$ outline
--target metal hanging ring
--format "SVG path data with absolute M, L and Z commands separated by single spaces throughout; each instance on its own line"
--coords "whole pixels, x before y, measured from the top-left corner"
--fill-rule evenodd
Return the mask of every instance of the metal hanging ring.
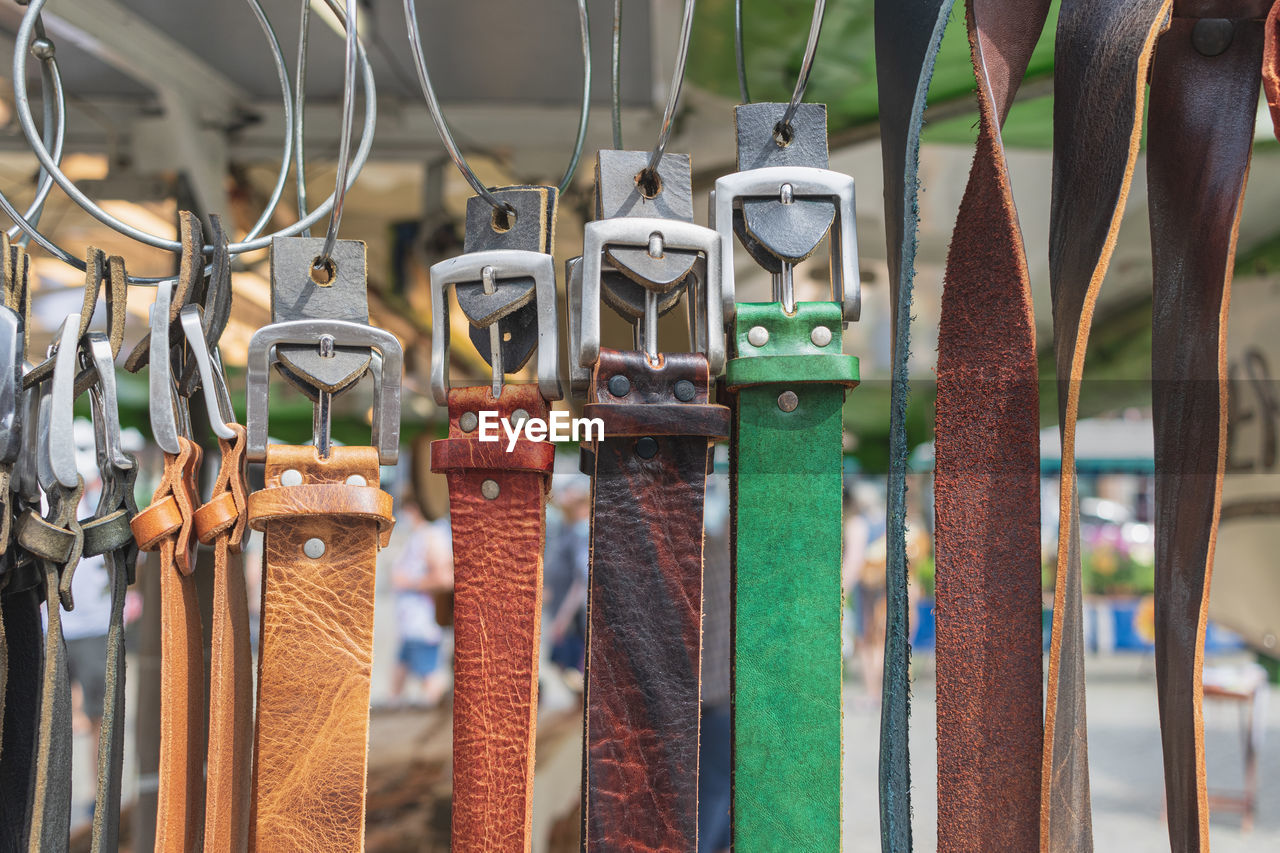
M 306 73 L 309 44 L 309 29 L 310 1 L 300 3 L 299 39 L 296 66 L 296 75 L 294 89 L 294 122 L 293 127 L 294 141 L 293 145 L 295 161 L 297 210 L 300 219 L 306 210 L 307 196 L 305 173 L 305 152 L 304 141 Z M 301 236 L 311 238 L 311 231 L 309 227 L 300 232 Z
M 134 228 L 109 215 L 79 191 L 53 161 L 48 150 L 40 141 L 33 122 L 25 78 L 26 59 L 24 51 L 15 51 L 14 68 L 14 89 L 18 118 L 33 153 L 62 189 L 87 212 L 99 221 L 130 238 L 162 250 L 176 252 L 181 250 L 181 244 Z M 361 45 L 358 51 L 365 91 L 365 117 L 361 141 L 351 165 L 348 187 L 355 181 L 371 150 L 373 131 L 376 120 L 376 93 L 371 67 Z M 233 254 L 266 248 L 277 236 L 293 236 L 321 219 L 332 209 L 334 199 L 331 195 L 326 201 L 289 227 L 262 237 L 252 230 L 245 240 L 228 247 Z M 272 30 L 270 39 L 281 77 L 287 120 L 286 155 L 291 151 L 292 127 L 292 99 L 282 55 Z M 48 0 L 31 0 L 16 39 L 18 45 L 31 42 L 33 21 Z M 154 286 L 163 283 L 173 283 L 171 276 L 162 278 L 129 278 L 131 284 Z M 33 229 L 23 229 L 48 250 L 53 244 Z M 258 0 L 249 0 L 262 23 L 266 21 Z M 342 12 L 337 0 L 325 0 L 338 15 Z M 268 207 L 258 222 L 265 223 L 273 211 Z M 60 259 L 67 260 L 67 252 L 53 251 Z M 82 262 L 67 261 L 81 270 Z M 212 245 L 203 247 L 206 254 L 213 251 Z M 277 182 L 283 192 L 283 178 Z
M 792 120 L 802 101 L 809 81 L 825 12 L 826 0 L 815 0 L 813 15 L 805 51 L 796 85 L 788 106 L 776 129 L 776 133 L 781 143 L 786 144 L 790 142 L 792 131 Z M 745 88 L 745 75 L 742 82 Z
M 684 80 L 695 8 L 695 0 L 685 0 L 680 40 L 672 82 L 670 88 L 657 143 L 653 150 L 648 164 L 641 174 L 641 178 L 656 179 L 658 165 L 664 153 L 671 134 L 673 122 Z
M 448 154 L 458 169 L 477 194 L 488 202 L 495 210 L 514 216 L 516 210 L 510 203 L 498 200 L 471 168 L 461 151 L 446 121 L 427 68 L 421 34 L 417 19 L 415 0 L 404 0 L 406 26 L 421 88 L 431 116 Z M 557 188 L 561 194 L 567 189 L 579 164 L 584 145 L 589 116 L 591 75 L 590 38 L 586 0 L 577 0 L 581 35 L 584 70 L 583 92 L 577 135 L 569 163 Z
M 346 0 L 345 29 L 345 51 L 344 78 L 338 156 L 333 197 L 334 201 L 321 254 L 313 263 L 313 269 L 321 269 L 331 262 L 331 255 L 336 242 L 345 204 L 347 185 L 346 179 L 350 163 L 351 133 L 354 124 L 355 80 L 357 71 L 358 23 L 358 0 Z
M 615 0 L 612 32 L 611 69 L 611 95 L 613 144 L 615 150 L 622 150 L 623 144 L 621 109 L 621 87 L 620 78 L 621 52 L 622 0 Z
M 46 36 L 42 21 L 36 20 L 36 38 L 30 50 L 41 60 L 43 139 L 46 146 L 52 145 L 54 162 L 61 163 L 66 123 L 65 94 L 56 57 L 55 45 Z M 36 195 L 26 212 L 20 215 L 4 194 L 0 192 L 0 207 L 16 223 L 6 231 L 11 240 L 22 230 L 23 236 L 19 242 L 24 246 L 28 244 L 31 238 L 29 231 L 35 231 L 49 193 L 53 185 L 53 178 L 48 172 L 41 169 Z
M 751 103 L 747 79 L 745 64 L 744 31 L 743 26 L 743 0 L 735 0 L 734 14 L 735 52 L 735 61 L 741 102 L 746 105 Z

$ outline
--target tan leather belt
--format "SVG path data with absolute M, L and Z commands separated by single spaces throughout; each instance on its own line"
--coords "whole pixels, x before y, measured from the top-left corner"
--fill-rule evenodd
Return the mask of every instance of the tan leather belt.
M 325 460 L 311 446 L 271 446 L 266 450 L 265 489 L 248 497 L 249 526 L 265 533 L 265 561 L 254 754 L 253 809 L 250 850 L 363 850 L 365 777 L 372 645 L 374 584 L 377 550 L 388 540 L 393 523 L 391 496 L 378 488 L 378 452 L 372 447 L 336 447 Z
M 164 473 L 150 505 L 133 519 L 132 526 L 140 550 L 158 552 L 161 583 L 161 727 L 156 839 L 156 850 L 190 851 L 196 847 L 199 837 L 204 796 L 203 752 L 204 740 L 204 683 L 201 623 L 193 573 L 193 518 L 196 495 L 195 480 L 203 454 L 200 447 L 179 435 L 180 453 L 176 456 L 165 454 Z
M 202 543 L 213 546 L 215 558 L 209 687 L 209 714 L 204 831 L 204 849 L 208 851 L 240 851 L 246 848 L 248 835 L 253 711 L 252 667 L 247 599 L 242 565 L 231 557 L 239 554 L 247 522 L 247 501 L 245 477 L 245 432 L 242 426 L 231 424 L 234 440 L 220 439 L 221 464 L 210 500 L 193 513 L 196 535 Z
M 1049 1 L 970 0 L 967 17 L 980 113 L 977 151 L 960 208 L 947 262 L 939 326 L 935 495 L 937 649 L 938 835 L 939 851 L 1035 850 L 1039 837 L 1042 730 L 1042 654 L 1039 483 L 1040 467 L 1038 366 L 1030 282 L 1000 132 L 1048 13 Z

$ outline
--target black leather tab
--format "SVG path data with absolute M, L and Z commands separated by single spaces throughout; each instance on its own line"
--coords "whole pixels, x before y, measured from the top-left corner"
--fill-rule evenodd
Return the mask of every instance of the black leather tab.
M 649 162 L 650 151 L 603 150 L 598 153 L 596 175 L 596 218 L 647 217 L 694 222 L 690 157 L 685 154 L 663 154 L 657 169 L 657 193 L 650 199 L 639 184 L 639 177 Z M 692 251 L 667 249 L 660 258 L 651 258 L 646 248 L 609 247 L 604 254 L 617 271 L 605 270 L 602 279 L 602 299 L 630 321 L 643 316 L 646 290 L 660 294 L 659 313 L 665 313 L 677 305 L 699 253 Z
M 734 230 L 746 249 L 761 266 L 774 273 L 781 271 L 781 262 L 798 263 L 812 254 L 835 222 L 836 205 L 833 200 L 799 199 L 785 205 L 779 200 L 745 199 L 734 213 Z M 737 106 L 735 110 L 739 171 L 770 167 L 802 167 L 827 168 L 829 164 L 826 105 L 822 104 L 800 104 L 792 120 L 789 140 L 781 145 L 776 131 L 788 105 L 781 103 L 757 103 Z
M 272 323 L 310 319 L 339 320 L 368 325 L 366 249 L 362 241 L 338 240 L 332 252 L 332 279 L 323 285 L 313 278 L 312 269 L 322 250 L 324 238 L 275 238 L 270 249 Z M 332 357 L 320 357 L 318 346 L 278 345 L 278 371 L 314 401 L 317 389 L 334 393 L 344 390 L 360 378 L 369 367 L 372 352 L 367 348 L 336 346 Z
M 470 322 L 469 336 L 486 363 L 491 364 L 489 326 L 497 321 L 502 338 L 501 349 L 503 370 L 509 372 L 519 370 L 527 363 L 538 343 L 534 281 L 531 277 L 505 278 L 498 282 L 494 294 L 486 294 L 480 282 L 459 283 L 454 287 L 458 303 Z M 496 198 L 515 208 L 514 222 L 498 213 L 486 199 L 476 196 L 468 200 L 464 244 L 464 253 L 494 250 L 522 250 L 551 254 L 554 241 L 554 227 L 558 194 L 556 188 L 543 186 L 519 186 L 492 190 Z

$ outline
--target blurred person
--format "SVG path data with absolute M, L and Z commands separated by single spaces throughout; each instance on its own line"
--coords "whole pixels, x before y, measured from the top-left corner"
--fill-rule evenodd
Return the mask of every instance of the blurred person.
M 411 677 L 421 683 L 421 704 L 433 708 L 443 697 L 447 683 L 440 666 L 440 652 L 444 634 L 437 621 L 434 594 L 452 587 L 453 571 L 451 541 L 446 521 L 433 523 L 426 519 L 415 501 L 404 501 L 397 523 L 408 532 L 408 538 L 392 567 L 392 586 L 396 594 L 396 613 L 400 639 L 400 647 L 391 689 L 392 705 L 402 704 L 406 685 Z
M 844 491 L 845 515 L 843 538 L 842 575 L 843 588 L 856 613 L 854 648 L 870 705 L 878 703 L 882 687 L 884 646 L 886 627 L 886 543 L 883 513 L 871 513 L 866 502 L 858 499 L 851 487 Z
M 730 849 L 732 796 L 731 775 L 732 746 L 731 659 L 731 573 L 729 525 L 729 491 L 726 477 L 722 473 L 708 477 L 704 516 L 705 535 L 704 543 L 702 650 L 701 657 L 701 722 L 699 744 L 699 826 L 698 853 L 719 853 Z
M 591 499 L 589 480 L 584 476 L 567 476 L 557 487 L 556 501 L 561 514 L 561 521 L 548 545 L 548 555 L 544 567 L 544 622 L 549 645 L 549 661 L 560 669 L 575 690 L 580 689 L 585 653 L 586 629 L 586 612 L 589 564 Z

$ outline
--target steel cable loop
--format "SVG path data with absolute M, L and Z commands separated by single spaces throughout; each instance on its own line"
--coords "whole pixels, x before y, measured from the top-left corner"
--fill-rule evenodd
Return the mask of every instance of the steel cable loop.
M 743 0 L 735 0 L 734 10 L 735 52 L 735 60 L 741 103 L 746 104 L 751 104 L 745 65 L 745 55 L 743 21 Z
M 118 232 L 149 246 L 172 252 L 180 251 L 181 244 L 137 229 L 108 214 L 76 188 L 53 160 L 47 148 L 39 138 L 33 121 L 25 79 L 26 51 L 14 51 L 14 88 L 18 119 L 32 151 L 45 169 L 64 192 L 98 221 Z M 279 176 L 277 182 L 278 192 L 272 194 L 277 204 L 287 178 L 293 134 L 292 94 L 288 82 L 288 72 L 274 32 L 258 0 L 248 0 L 267 33 L 281 82 L 286 119 L 286 136 L 283 161 L 286 174 Z M 365 113 L 361 142 L 352 161 L 347 186 L 353 184 L 370 153 L 376 116 L 376 90 L 370 64 L 362 45 L 358 45 L 358 56 L 364 81 Z M 326 201 L 291 226 L 265 236 L 256 236 L 275 210 L 269 206 L 245 240 L 229 245 L 229 252 L 236 254 L 266 248 L 276 236 L 292 236 L 317 222 L 331 210 L 334 199 L 332 195 Z M 21 45 L 30 43 L 35 19 L 48 0 L 31 0 L 15 40 Z M 82 271 L 85 265 L 57 247 L 33 228 L 23 228 L 33 239 L 56 256 Z M 173 283 L 175 279 L 171 276 L 156 278 L 130 278 L 128 283 L 146 286 Z M 337 0 L 325 0 L 340 18 L 345 17 Z M 211 253 L 214 247 L 206 244 L 204 253 Z
M 429 112 L 448 154 L 459 171 L 477 194 L 495 209 L 509 215 L 516 213 L 513 206 L 496 198 L 487 186 L 480 180 L 462 153 L 443 114 L 442 108 L 431 81 L 425 58 L 425 52 L 417 19 L 415 0 L 403 0 L 407 31 L 419 81 Z M 569 164 L 559 184 L 559 191 L 564 193 L 576 171 L 584 145 L 589 116 L 591 73 L 589 24 L 585 0 L 577 0 L 584 62 L 584 81 L 578 131 Z
M 309 0 L 304 0 L 300 5 L 299 39 L 295 74 L 294 95 L 294 147 L 296 192 L 298 216 L 301 218 L 306 210 L 307 196 L 305 177 L 305 151 L 304 142 L 306 73 L 309 44 L 309 28 L 310 6 Z M 308 226 L 299 233 L 304 237 L 311 237 L 311 230 Z
M 680 39 L 673 78 L 670 88 L 657 143 L 652 151 L 649 162 L 641 174 L 642 178 L 648 177 L 651 181 L 656 178 L 658 165 L 664 153 L 671 134 L 675 114 L 683 87 L 695 8 L 695 0 L 685 0 Z
M 811 74 L 825 12 L 826 0 L 815 0 L 814 9 L 806 47 L 796 85 L 787 109 L 779 123 L 776 132 L 784 143 L 789 142 L 792 131 L 792 120 L 804 96 Z
M 338 156 L 335 178 L 334 200 L 321 253 L 313 264 L 313 268 L 320 269 L 326 264 L 332 264 L 331 255 L 336 242 L 345 204 L 347 185 L 346 180 L 350 162 L 351 134 L 354 125 L 355 79 L 357 71 L 358 21 L 358 0 L 346 0 L 344 78 Z
M 56 57 L 56 47 L 45 33 L 42 21 L 36 20 L 36 37 L 30 49 L 41 61 L 43 143 L 47 146 L 52 144 L 54 161 L 60 163 L 62 158 L 66 124 L 65 93 Z M 11 239 L 23 231 L 19 243 L 25 247 L 32 240 L 30 232 L 39 233 L 37 227 L 46 201 L 53 184 L 53 178 L 46 170 L 40 169 L 36 195 L 25 213 L 20 215 L 4 193 L 0 193 L 0 207 L 16 223 L 6 231 Z
M 622 0 L 615 0 L 612 33 L 611 58 L 611 112 L 614 150 L 623 150 L 623 143 L 621 112 L 621 86 L 620 82 L 621 30 Z

